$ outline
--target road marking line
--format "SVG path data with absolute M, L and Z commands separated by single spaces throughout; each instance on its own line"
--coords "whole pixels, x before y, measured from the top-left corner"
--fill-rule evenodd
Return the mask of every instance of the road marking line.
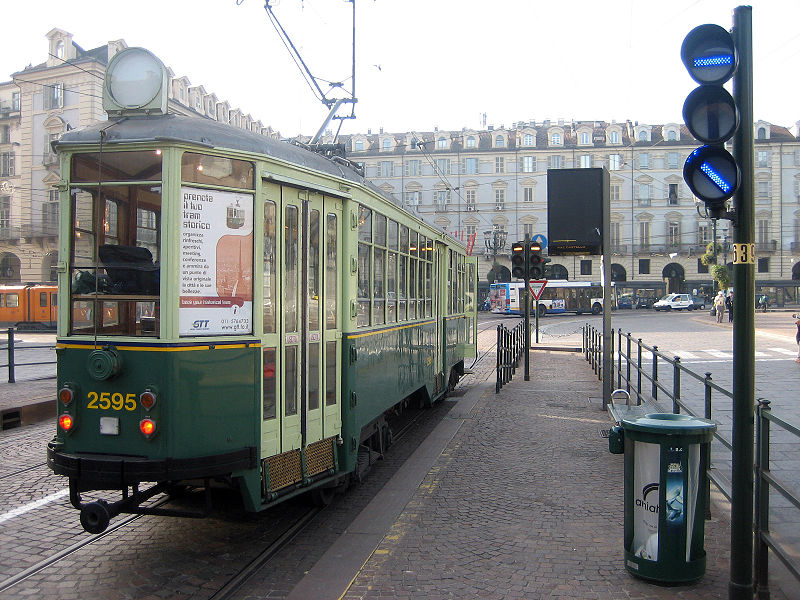
M 69 495 L 69 489 L 65 489 L 49 495 L 39 500 L 27 504 L 0 515 L 0 523 L 2 523 L 16 517 L 54 501 Z
M 729 352 L 725 352 L 717 350 L 705 350 L 705 352 L 717 358 L 726 359 L 733 359 L 733 354 Z
M 790 356 L 796 356 L 797 352 L 793 350 L 788 350 L 784 348 L 769 348 L 769 350 L 770 350 L 777 353 Z

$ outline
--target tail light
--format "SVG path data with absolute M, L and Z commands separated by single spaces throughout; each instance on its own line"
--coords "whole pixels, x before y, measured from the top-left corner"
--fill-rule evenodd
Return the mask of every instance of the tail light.
M 66 407 L 73 401 L 74 397 L 74 393 L 72 389 L 68 386 L 64 386 L 59 390 L 58 394 L 58 398 L 61 403 Z
M 72 428 L 74 424 L 73 416 L 65 413 L 60 416 L 58 420 L 59 427 L 65 432 L 69 432 Z
M 156 403 L 157 399 L 157 395 L 154 391 L 150 389 L 146 389 L 139 397 L 140 404 L 147 410 L 151 410 Z
M 149 418 L 145 418 L 140 421 L 139 426 L 141 432 L 145 437 L 145 438 L 149 439 L 155 435 L 156 431 L 156 425 L 155 421 Z

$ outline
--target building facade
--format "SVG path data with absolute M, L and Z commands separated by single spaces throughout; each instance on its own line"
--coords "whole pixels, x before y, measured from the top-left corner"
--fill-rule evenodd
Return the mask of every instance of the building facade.
M 547 169 L 607 167 L 611 177 L 611 216 L 612 278 L 622 290 L 652 294 L 679 291 L 707 294 L 713 291 L 712 275 L 700 259 L 715 236 L 722 249 L 719 262 L 734 260 L 730 249 L 732 230 L 728 221 L 711 221 L 683 181 L 682 168 L 687 155 L 699 145 L 683 124 L 646 125 L 635 122 L 584 122 L 546 121 L 517 123 L 510 128 L 479 130 L 355 134 L 344 139 L 351 159 L 361 163 L 369 180 L 431 223 L 465 241 L 474 240 L 474 253 L 483 255 L 479 270 L 484 289 L 492 279 L 509 280 L 511 244 L 529 234 L 547 236 Z M 760 121 L 755 124 L 756 286 L 780 304 L 797 303 L 800 280 L 800 139 L 786 127 Z M 599 281 L 601 268 L 599 256 L 552 257 L 553 277 Z M 502 248 L 495 247 L 498 236 L 507 240 Z
M 128 46 L 123 40 L 111 41 L 97 48 L 85 50 L 73 42 L 71 33 L 55 28 L 46 35 L 47 45 L 46 61 L 35 66 L 31 65 L 13 74 L 11 81 L 0 83 L 0 284 L 27 282 L 55 282 L 58 262 L 58 194 L 61 177 L 58 160 L 50 145 L 66 131 L 107 119 L 102 107 L 103 84 L 107 63 L 118 52 Z M 201 87 L 192 85 L 187 77 L 176 77 L 170 72 L 169 112 L 193 115 L 222 121 L 247 130 L 274 137 L 279 135 L 270 128 Z

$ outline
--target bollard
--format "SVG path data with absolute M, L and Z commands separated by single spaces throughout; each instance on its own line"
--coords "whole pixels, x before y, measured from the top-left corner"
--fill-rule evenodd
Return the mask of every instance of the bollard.
M 9 326 L 8 331 L 8 383 L 15 383 L 15 359 L 14 336 L 14 328 Z

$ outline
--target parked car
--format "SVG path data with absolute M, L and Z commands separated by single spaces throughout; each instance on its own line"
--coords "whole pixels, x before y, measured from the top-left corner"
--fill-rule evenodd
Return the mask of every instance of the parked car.
M 669 311 L 674 310 L 691 310 L 693 302 L 689 294 L 669 294 L 653 304 L 653 308 L 658 311 L 663 310 Z
M 692 296 L 692 305 L 689 310 L 706 309 L 706 301 L 704 297 L 698 296 Z
M 640 296 L 637 297 L 634 305 L 636 309 L 643 308 L 647 309 L 652 308 L 656 298 L 649 296 Z
M 627 295 L 625 296 L 619 296 L 617 303 L 617 309 L 632 309 L 634 304 L 632 296 Z

